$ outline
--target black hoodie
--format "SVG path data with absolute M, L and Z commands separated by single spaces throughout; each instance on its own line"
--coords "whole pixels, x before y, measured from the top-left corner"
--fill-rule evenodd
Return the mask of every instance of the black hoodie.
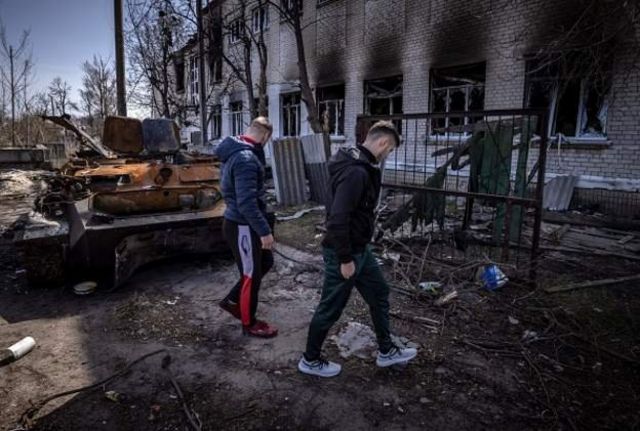
M 380 171 L 375 165 L 377 159 L 365 148 L 359 145 L 357 148 L 343 149 L 331 158 L 328 166 L 330 175 L 331 191 L 331 204 L 327 211 L 327 232 L 322 245 L 335 250 L 341 263 L 353 261 L 352 254 L 362 252 L 370 241 L 374 231 L 374 212 L 380 191 L 381 177 Z

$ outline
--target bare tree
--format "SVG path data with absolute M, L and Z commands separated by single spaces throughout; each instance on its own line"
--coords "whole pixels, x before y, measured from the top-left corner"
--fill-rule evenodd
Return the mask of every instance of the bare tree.
M 25 30 L 22 34 L 17 45 L 13 45 L 7 40 L 5 26 L 0 21 L 0 57 L 4 60 L 0 65 L 0 76 L 2 83 L 3 90 L 2 92 L 3 106 L 6 92 L 10 100 L 11 118 L 11 142 L 14 147 L 16 144 L 16 122 L 19 106 L 19 101 L 21 96 L 25 96 L 28 81 L 32 68 L 31 54 L 28 50 L 29 46 L 29 32 Z
M 215 62 L 219 57 L 231 72 L 225 89 L 230 86 L 230 82 L 239 82 L 245 89 L 249 103 L 249 108 L 252 118 L 261 115 L 267 115 L 267 78 L 268 56 L 265 38 L 265 33 L 268 17 L 268 7 L 270 3 L 266 0 L 232 0 L 226 12 L 222 12 L 222 5 L 219 10 L 214 10 L 214 5 L 210 4 L 206 23 L 202 36 L 206 42 L 209 61 Z M 190 0 L 180 0 L 171 2 L 173 14 L 190 23 L 192 28 L 196 25 L 197 13 Z M 254 53 L 258 62 L 258 74 L 256 83 L 253 72 Z M 226 51 L 222 48 L 225 40 L 231 40 Z M 258 15 L 255 24 L 253 14 L 256 10 Z M 213 96 L 210 90 L 207 95 L 207 100 Z
M 86 60 L 82 66 L 84 74 L 82 80 L 83 88 L 79 90 L 81 109 L 87 116 L 92 127 L 100 128 L 106 116 L 114 114 L 116 110 L 116 89 L 115 72 L 109 61 L 99 56 L 94 56 L 91 62 Z
M 239 42 L 235 45 L 231 45 L 228 53 L 222 52 L 224 61 L 246 88 L 252 118 L 262 115 L 267 115 L 266 99 L 267 85 L 267 79 L 266 74 L 268 63 L 267 49 L 264 37 L 264 24 L 261 10 L 268 7 L 268 1 L 257 0 L 255 8 L 257 12 L 257 30 L 255 26 L 253 12 L 247 13 L 247 0 L 236 0 L 239 12 L 234 20 L 232 15 L 222 20 L 225 22 L 223 36 L 235 36 Z M 257 55 L 259 71 L 255 86 L 258 92 L 257 99 L 254 90 L 253 67 L 254 50 Z
M 296 43 L 301 93 L 302 99 L 306 106 L 308 115 L 307 119 L 314 133 L 325 133 L 327 143 L 329 139 L 320 121 L 316 100 L 310 83 L 303 34 L 304 30 L 313 23 L 303 23 L 302 0 L 279 1 L 275 0 L 228 0 L 231 5 L 225 13 L 212 14 L 211 10 L 213 3 L 209 4 L 209 21 L 204 34 L 208 41 L 209 55 L 219 55 L 231 72 L 230 79 L 241 83 L 246 91 L 252 116 L 266 115 L 268 50 L 265 41 L 265 34 L 260 15 L 256 16 L 257 22 L 254 22 L 254 13 L 262 8 L 276 10 L 284 23 L 292 29 Z M 171 13 L 195 26 L 196 13 L 191 0 L 174 0 L 168 2 L 172 8 Z M 257 59 L 258 65 L 258 74 L 253 73 L 253 65 Z M 221 49 L 226 39 L 233 42 L 226 44 L 226 49 Z M 215 5 L 222 9 L 223 3 Z
M 2 128 L 6 120 L 7 99 L 6 94 L 6 85 L 0 74 L 0 131 Z
M 516 36 L 516 41 L 522 43 L 532 40 L 536 41 L 536 50 L 527 54 L 527 78 L 539 84 L 529 86 L 525 102 L 529 106 L 549 108 L 549 134 L 557 134 L 559 140 L 566 136 L 581 135 L 602 137 L 606 135 L 607 112 L 620 90 L 625 88 L 640 59 L 640 1 L 571 0 L 564 3 L 562 13 L 555 12 L 549 19 L 542 35 L 534 28 L 524 28 Z M 616 80 L 622 80 L 624 85 L 614 85 L 614 66 Z
M 326 142 L 329 142 L 329 138 L 320 121 L 318 107 L 315 96 L 310 83 L 304 42 L 303 33 L 305 27 L 302 22 L 303 12 L 303 7 L 302 0 L 292 0 L 278 1 L 270 0 L 269 3 L 273 5 L 279 12 L 283 18 L 285 23 L 290 26 L 294 34 L 296 45 L 300 84 L 302 99 L 307 109 L 307 119 L 314 133 L 324 133 Z
M 528 70 L 531 75 L 550 68 L 554 70 L 560 85 L 576 78 L 588 78 L 595 90 L 603 96 L 611 91 L 610 86 L 614 57 L 624 49 L 631 49 L 635 60 L 640 59 L 640 1 L 628 1 L 574 0 L 569 8 L 563 23 L 545 30 L 546 41 L 540 45 L 530 58 L 535 61 L 535 67 Z M 530 36 L 525 30 L 519 39 L 525 40 Z
M 77 109 L 77 107 L 70 99 L 72 87 L 65 81 L 63 81 L 61 77 L 55 77 L 52 81 L 48 88 L 49 94 L 52 99 L 55 108 L 58 114 L 62 115 L 66 115 L 70 109 Z
M 30 104 L 30 109 L 33 114 L 40 116 L 52 114 L 54 113 L 50 111 L 51 107 L 50 102 L 50 98 L 48 92 L 41 91 L 35 94 Z
M 176 118 L 181 110 L 181 97 L 176 94 L 176 87 L 180 86 L 179 77 L 175 72 L 176 64 L 174 54 L 175 47 L 183 46 L 188 30 L 183 20 L 176 16 L 169 13 L 173 9 L 172 0 L 126 0 L 126 30 L 125 39 L 131 82 L 137 82 L 136 91 L 130 92 L 131 101 L 139 106 L 148 108 L 153 112 L 167 118 Z

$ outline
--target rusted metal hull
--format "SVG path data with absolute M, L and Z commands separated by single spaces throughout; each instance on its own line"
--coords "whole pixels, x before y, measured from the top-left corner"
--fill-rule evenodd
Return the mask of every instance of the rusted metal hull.
M 66 220 L 62 221 L 68 233 L 54 238 L 47 234 L 22 238 L 19 242 L 26 254 L 31 282 L 39 284 L 86 281 L 98 281 L 101 288 L 118 286 L 123 283 L 141 266 L 154 261 L 190 254 L 211 253 L 227 250 L 222 234 L 222 221 L 225 208 L 219 188 L 220 171 L 218 162 L 213 158 L 181 153 L 175 123 L 165 119 L 148 119 L 143 122 L 135 119 L 120 117 L 108 117 L 105 122 L 102 144 L 95 141 L 66 118 L 53 117 L 48 119 L 76 133 L 80 142 L 100 156 L 74 159 L 61 170 L 65 179 L 56 190 L 49 189 L 49 196 L 55 191 L 58 197 L 55 215 L 63 212 Z M 38 266 L 39 261 L 55 261 L 59 271 L 42 271 Z M 44 253 L 45 245 L 54 259 Z M 55 273 L 55 280 L 48 276 Z
M 67 266 L 70 270 L 70 280 L 75 281 L 90 279 L 99 274 L 104 286 L 117 287 L 123 283 L 141 266 L 154 261 L 192 254 L 207 254 L 226 251 L 227 247 L 222 234 L 222 225 L 224 205 L 219 205 L 215 208 L 207 211 L 198 211 L 175 214 L 154 214 L 120 218 L 113 218 L 97 215 L 89 209 L 88 200 L 75 202 L 70 209 L 70 249 Z

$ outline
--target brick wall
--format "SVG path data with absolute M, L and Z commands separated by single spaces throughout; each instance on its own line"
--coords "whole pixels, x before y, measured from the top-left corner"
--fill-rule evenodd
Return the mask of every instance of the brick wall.
M 429 112 L 430 69 L 486 61 L 485 109 L 510 109 L 523 107 L 525 87 L 525 54 L 533 52 L 550 35 L 550 30 L 571 22 L 571 13 L 577 13 L 575 1 L 539 0 L 494 1 L 482 0 L 337 0 L 316 7 L 316 0 L 304 0 L 305 45 L 309 72 L 313 85 L 345 83 L 345 137 L 347 143 L 355 143 L 356 116 L 363 113 L 364 80 L 403 75 L 403 112 L 408 113 Z M 640 180 L 640 62 L 636 56 L 637 48 L 628 43 L 615 59 L 613 89 L 614 98 L 610 103 L 608 115 L 608 146 L 562 145 L 560 152 L 553 148 L 549 153 L 547 171 L 558 174 L 574 174 Z M 268 33 L 270 116 L 278 124 L 280 92 L 293 90 L 298 78 L 296 49 L 292 31 L 282 22 L 276 10 L 272 8 Z M 405 152 L 424 158 L 422 138 L 404 148 Z M 233 8 L 234 0 L 228 0 L 226 10 Z M 242 87 L 236 84 L 231 90 L 242 91 Z

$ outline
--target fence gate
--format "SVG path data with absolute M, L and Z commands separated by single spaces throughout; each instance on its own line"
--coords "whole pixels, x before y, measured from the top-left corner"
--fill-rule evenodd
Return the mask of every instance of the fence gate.
M 529 263 L 530 277 L 535 278 L 535 267 L 540 237 L 546 154 L 546 111 L 520 109 L 445 113 L 410 114 L 391 116 L 362 116 L 358 118 L 358 141 L 362 142 L 370 126 L 377 120 L 391 120 L 399 127 L 403 143 L 385 162 L 383 178 L 384 197 L 381 202 L 379 217 L 380 234 L 391 240 L 427 241 L 432 253 L 439 253 L 439 258 L 447 258 L 464 253 L 465 257 L 475 254 L 497 261 L 521 267 L 523 262 Z

